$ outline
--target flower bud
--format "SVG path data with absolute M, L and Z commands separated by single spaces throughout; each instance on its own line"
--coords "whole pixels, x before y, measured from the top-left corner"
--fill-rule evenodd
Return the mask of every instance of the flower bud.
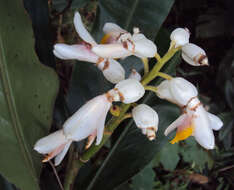
M 145 91 L 145 90 L 141 83 L 138 81 L 134 79 L 127 79 L 122 81 L 121 81 L 117 84 L 116 84 L 114 89 L 110 90 L 107 94 L 114 100 L 112 101 L 120 101 L 127 104 L 135 102 L 139 100 L 144 95 Z
M 180 28 L 175 29 L 171 34 L 170 37 L 171 41 L 175 43 L 175 47 L 182 46 L 183 46 L 188 43 L 189 43 L 190 33 L 188 30 L 189 29 L 184 28 L 186 29 Z
M 105 78 L 112 83 L 115 84 L 125 79 L 125 71 L 121 64 L 115 60 L 113 59 L 103 59 L 103 61 L 97 64 L 98 68 L 102 71 Z
M 192 98 L 197 96 L 198 94 L 196 87 L 193 84 L 186 80 L 180 77 L 177 77 L 170 80 L 166 80 L 161 83 L 157 88 L 157 94 L 160 98 L 165 99 L 180 106 L 185 106 Z
M 209 65 L 208 63 L 208 59 L 204 50 L 198 46 L 194 44 L 190 43 L 188 43 L 182 47 L 182 58 L 189 64 L 195 66 L 202 66 Z
M 137 106 L 132 110 L 132 112 L 133 118 L 137 126 L 137 127 L 142 129 L 142 133 L 148 135 L 146 136 L 150 139 L 148 140 L 153 140 L 155 137 L 156 136 L 155 133 L 158 129 L 158 123 L 159 121 L 157 112 L 153 109 L 147 105 L 145 104 L 141 104 Z
M 130 76 L 129 74 L 129 79 L 134 79 L 138 81 L 141 81 L 141 75 L 134 69 L 132 69 Z

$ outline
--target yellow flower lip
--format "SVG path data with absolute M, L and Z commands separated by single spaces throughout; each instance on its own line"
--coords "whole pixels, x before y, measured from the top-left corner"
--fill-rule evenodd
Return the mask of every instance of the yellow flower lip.
M 194 130 L 195 128 L 194 129 L 194 125 L 195 124 L 191 123 L 187 126 L 182 126 L 178 127 L 176 134 L 176 136 L 169 142 L 172 144 L 174 144 L 180 141 L 184 140 L 193 135 Z

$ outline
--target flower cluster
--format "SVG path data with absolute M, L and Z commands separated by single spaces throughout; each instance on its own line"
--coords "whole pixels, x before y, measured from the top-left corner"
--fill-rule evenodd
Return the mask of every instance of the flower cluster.
M 100 69 L 107 80 L 115 84 L 114 88 L 105 93 L 90 100 L 85 104 L 69 118 L 63 123 L 63 128 L 49 135 L 38 140 L 33 148 L 40 153 L 47 155 L 42 162 L 46 162 L 55 157 L 55 165 L 60 164 L 73 141 L 79 141 L 88 138 L 86 148 L 89 148 L 96 138 L 96 145 L 100 144 L 103 137 L 106 117 L 111 107 L 113 102 L 121 102 L 127 104 L 136 103 L 145 93 L 145 87 L 141 83 L 142 77 L 134 68 L 128 78 L 129 79 L 125 79 L 125 71 L 122 66 L 116 59 L 123 58 L 133 55 L 138 57 L 144 60 L 158 55 L 156 45 L 141 33 L 138 28 L 134 28 L 132 34 L 113 23 L 106 23 L 103 28 L 104 36 L 100 44 L 96 43 L 90 34 L 83 25 L 80 14 L 76 12 L 74 18 L 75 29 L 84 43 L 73 45 L 61 44 L 55 44 L 53 52 L 56 57 L 66 60 L 74 59 L 93 63 Z M 221 120 L 216 116 L 206 111 L 198 98 L 198 93 L 196 88 L 193 84 L 182 78 L 176 77 L 169 80 L 164 80 L 156 89 L 156 93 L 159 98 L 165 99 L 181 107 L 183 114 L 166 129 L 165 135 L 167 135 L 172 131 L 177 128 L 176 136 L 171 142 L 172 144 L 184 140 L 190 136 L 194 136 L 198 143 L 206 149 L 213 149 L 215 144 L 213 130 L 219 130 L 223 124 Z M 171 44 L 170 49 L 181 49 L 183 59 L 190 64 L 194 66 L 208 65 L 208 60 L 203 49 L 189 42 L 190 32 L 186 29 L 178 28 L 171 33 Z M 149 106 L 145 104 L 135 104 L 130 114 L 137 126 L 141 131 L 150 140 L 155 140 L 158 128 L 159 118 L 157 112 Z

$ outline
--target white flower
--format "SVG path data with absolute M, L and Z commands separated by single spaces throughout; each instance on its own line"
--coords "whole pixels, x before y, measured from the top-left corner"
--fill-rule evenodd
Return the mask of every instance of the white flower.
M 134 79 L 138 81 L 141 81 L 141 75 L 134 69 L 133 68 L 129 76 L 129 79 Z
M 34 146 L 34 149 L 38 152 L 42 154 L 48 154 L 42 162 L 46 162 L 55 157 L 55 165 L 59 165 L 63 159 L 69 148 L 72 142 L 73 141 L 69 139 L 64 135 L 63 130 L 59 130 L 49 135 L 38 140 Z
M 208 59 L 204 50 L 198 46 L 194 44 L 190 43 L 188 43 L 182 47 L 182 57 L 185 61 L 191 65 L 196 66 L 202 66 L 209 65 L 208 63 Z
M 65 122 L 63 125 L 63 129 L 55 132 L 49 135 L 38 140 L 33 148 L 40 153 L 47 154 L 46 158 L 42 161 L 44 162 L 48 161 L 54 157 L 55 157 L 55 165 L 57 165 L 61 162 L 65 155 L 72 141 L 80 141 L 84 139 L 88 138 L 88 145 L 85 147 L 87 148 L 91 145 L 96 137 L 96 145 L 99 145 L 102 139 L 103 135 L 106 117 L 109 110 L 111 106 L 113 101 L 121 101 L 125 103 L 131 103 L 136 101 L 141 98 L 144 94 L 144 87 L 137 80 L 133 79 L 129 79 L 119 82 L 115 87 L 115 88 L 102 95 L 100 95 L 90 100 L 85 104 L 76 112 L 69 118 Z
M 176 29 L 171 33 L 170 38 L 173 43 L 175 43 L 175 47 L 182 46 L 183 46 L 188 43 L 189 43 L 190 33 L 187 28 L 183 29 L 184 28 L 178 28 Z
M 137 127 L 141 129 L 143 134 L 147 135 L 150 141 L 151 140 L 155 139 L 157 130 L 158 130 L 158 123 L 159 121 L 157 112 L 146 104 L 141 104 L 137 106 L 132 110 L 132 115 Z
M 78 12 L 76 12 L 74 18 L 74 22 L 76 30 L 85 43 L 81 44 L 73 45 L 69 45 L 60 43 L 54 45 L 54 49 L 53 52 L 55 56 L 61 59 L 67 60 L 74 59 L 82 61 L 85 61 L 93 63 L 102 71 L 106 79 L 112 83 L 116 84 L 120 81 L 125 79 L 125 71 L 121 65 L 120 63 L 113 59 L 106 59 L 98 56 L 94 53 L 91 51 L 92 46 L 97 44 L 90 34 L 89 33 L 85 28 L 83 24 L 80 16 Z
M 176 77 L 170 80 L 164 80 L 157 88 L 157 94 L 161 99 L 165 99 L 182 107 L 186 105 L 190 99 L 197 96 L 198 94 L 196 87 L 191 83 L 183 78 L 179 77 Z
M 184 113 L 176 120 L 166 129 L 164 134 L 167 136 L 170 132 L 177 128 L 176 136 L 174 138 L 171 142 L 173 144 L 182 140 L 186 139 L 190 136 L 194 136 L 197 142 L 203 147 L 207 149 L 213 149 L 215 145 L 215 141 L 214 136 L 212 129 L 215 130 L 219 130 L 223 125 L 222 121 L 216 116 L 214 114 L 208 113 L 200 102 L 197 97 L 195 97 L 189 101 Z
M 139 33 L 139 29 L 138 28 L 134 28 L 134 34 L 132 35 L 117 25 L 113 23 L 106 23 L 104 26 L 103 30 L 105 34 L 104 38 L 102 39 L 101 43 L 105 43 L 101 45 L 93 45 L 93 46 L 92 50 L 98 55 L 105 58 L 124 58 L 131 55 L 134 55 L 141 58 L 148 57 L 154 57 L 154 56 L 157 52 L 157 48 L 155 44 L 150 40 L 146 38 L 143 34 Z
M 127 104 L 132 103 L 137 101 L 142 97 L 144 96 L 145 90 L 141 83 L 138 81 L 134 79 L 128 79 L 121 81 L 115 85 L 114 89 L 110 90 L 108 93 L 113 99 L 113 101 L 120 101 Z

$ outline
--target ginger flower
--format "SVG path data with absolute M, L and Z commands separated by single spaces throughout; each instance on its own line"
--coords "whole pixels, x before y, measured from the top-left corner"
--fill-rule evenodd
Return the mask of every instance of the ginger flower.
M 177 119 L 166 129 L 164 134 L 167 136 L 169 133 L 175 129 L 177 129 L 176 136 L 171 142 L 173 144 L 182 140 L 184 140 L 191 136 L 194 136 L 197 142 L 203 147 L 207 149 L 213 149 L 215 145 L 214 135 L 212 130 L 219 130 L 223 125 L 222 121 L 215 115 L 210 113 L 205 110 L 202 104 L 197 97 L 197 90 L 193 84 L 182 78 L 177 77 L 170 80 L 164 81 L 159 85 L 158 89 L 158 93 L 157 93 L 159 97 L 167 100 L 180 106 L 183 110 L 183 114 Z
M 175 46 L 175 47 L 187 45 L 185 44 L 189 43 L 190 33 L 188 29 L 186 28 L 175 28 L 177 29 L 173 30 L 170 36 L 170 38 L 173 44 L 174 42 Z
M 103 57 L 98 56 L 91 50 L 93 45 L 97 45 L 97 44 L 90 34 L 86 29 L 83 24 L 80 16 L 78 12 L 76 12 L 74 18 L 74 23 L 76 30 L 79 35 L 84 41 L 84 43 L 80 44 L 73 45 L 69 45 L 61 43 L 56 44 L 55 43 L 53 52 L 55 56 L 61 59 L 68 60 L 75 59 L 80 61 L 84 61 L 88 62 L 93 63 L 102 71 L 105 78 L 112 83 L 116 84 L 120 81 L 125 79 L 125 71 L 119 62 L 113 59 L 101 58 Z
M 200 47 L 192 43 L 188 43 L 182 47 L 182 58 L 189 64 L 193 66 L 209 66 L 208 59 L 204 50 Z
M 155 132 L 156 133 L 158 129 L 158 124 L 159 120 L 157 112 L 146 104 L 141 104 L 137 106 L 132 110 L 132 115 L 137 127 L 141 129 L 143 134 L 147 136 L 149 140 L 154 140 L 156 136 Z
M 84 139 L 88 138 L 88 143 L 87 148 L 91 145 L 96 137 L 96 145 L 100 145 L 103 135 L 106 117 L 109 110 L 111 106 L 113 101 L 120 101 L 126 103 L 132 103 L 139 100 L 143 96 L 145 92 L 144 87 L 137 80 L 133 79 L 128 79 L 122 81 L 115 86 L 115 88 L 102 95 L 100 95 L 90 100 L 85 104 L 76 112 L 69 118 L 65 122 L 63 125 L 63 129 L 57 131 L 47 136 L 42 138 L 37 141 L 34 147 L 35 150 L 42 154 L 46 154 L 47 155 L 43 161 L 44 162 L 48 161 L 54 157 L 55 157 L 55 165 L 60 164 L 67 152 L 70 146 L 73 141 L 80 141 Z
M 105 58 L 124 58 L 131 55 L 134 55 L 141 58 L 150 57 L 154 57 L 154 56 L 157 52 L 157 48 L 155 44 L 150 40 L 146 38 L 143 34 L 141 34 L 138 28 L 134 28 L 133 32 L 135 33 L 131 34 L 117 25 L 113 23 L 106 23 L 104 26 L 103 30 L 105 34 L 105 35 L 101 41 L 102 44 L 92 46 L 92 51 L 98 55 Z

